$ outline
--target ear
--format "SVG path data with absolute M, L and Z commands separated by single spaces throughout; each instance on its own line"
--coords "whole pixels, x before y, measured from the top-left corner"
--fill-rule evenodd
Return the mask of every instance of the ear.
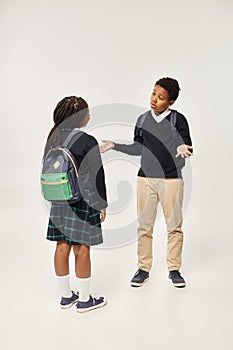
M 174 104 L 175 100 L 170 100 L 168 104 L 170 106 L 172 106 Z

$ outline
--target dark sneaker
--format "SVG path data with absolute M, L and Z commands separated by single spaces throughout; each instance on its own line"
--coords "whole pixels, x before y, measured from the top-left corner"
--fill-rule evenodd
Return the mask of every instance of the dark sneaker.
M 76 293 L 75 294 L 72 290 L 72 296 L 69 298 L 62 297 L 61 300 L 60 304 L 60 308 L 64 309 L 68 309 L 69 308 L 78 301 L 79 296 L 78 292 Z
M 186 284 L 184 278 L 183 278 L 178 270 L 173 270 L 169 272 L 169 280 L 170 278 L 172 282 L 175 287 L 182 288 L 186 286 Z
M 94 309 L 102 307 L 107 304 L 107 302 L 106 298 L 102 296 L 100 297 L 94 297 L 90 295 L 90 296 L 89 300 L 85 302 L 79 301 L 78 301 L 76 305 L 77 311 L 77 312 L 82 313 L 87 312 Z
M 135 274 L 130 283 L 131 286 L 135 287 L 139 287 L 145 284 L 145 283 L 149 278 L 149 272 L 139 269 Z

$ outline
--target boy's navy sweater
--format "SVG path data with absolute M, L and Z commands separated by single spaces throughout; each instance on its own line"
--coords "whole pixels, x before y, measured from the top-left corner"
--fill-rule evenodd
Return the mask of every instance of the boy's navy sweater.
M 114 143 L 114 150 L 122 152 L 131 155 L 141 156 L 141 168 L 139 169 L 138 176 L 146 177 L 167 178 L 182 178 L 181 169 L 185 165 L 185 161 L 182 157 L 175 158 L 177 151 L 177 147 L 182 144 L 192 145 L 191 137 L 190 136 L 188 123 L 185 117 L 181 113 L 177 112 L 177 118 L 175 126 L 176 130 L 177 130 L 175 140 L 172 135 L 172 131 L 170 121 L 171 113 L 159 123 L 155 120 L 150 111 L 148 111 L 142 125 L 138 127 L 138 120 L 135 127 L 134 134 L 134 143 L 129 145 Z

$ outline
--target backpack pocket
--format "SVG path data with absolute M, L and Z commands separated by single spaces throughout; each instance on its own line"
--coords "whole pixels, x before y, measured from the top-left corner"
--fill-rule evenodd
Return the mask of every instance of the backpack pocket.
M 45 199 L 49 201 L 64 200 L 69 200 L 73 197 L 70 184 L 69 178 L 67 173 L 58 173 L 56 174 L 43 174 L 41 175 L 41 179 L 42 191 Z

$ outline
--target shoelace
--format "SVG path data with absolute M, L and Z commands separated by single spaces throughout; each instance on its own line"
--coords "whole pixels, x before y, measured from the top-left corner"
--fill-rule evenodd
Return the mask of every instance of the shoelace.
M 89 296 L 92 298 L 93 304 L 94 305 L 96 304 L 94 303 L 100 299 L 100 297 L 96 297 L 92 295 Z
M 171 271 L 172 276 L 175 277 L 182 278 L 180 272 L 177 270 L 178 271 L 174 270 L 176 271 Z
M 144 276 L 146 273 L 146 272 L 142 270 L 138 270 L 135 274 L 135 276 L 138 276 L 140 274 Z

